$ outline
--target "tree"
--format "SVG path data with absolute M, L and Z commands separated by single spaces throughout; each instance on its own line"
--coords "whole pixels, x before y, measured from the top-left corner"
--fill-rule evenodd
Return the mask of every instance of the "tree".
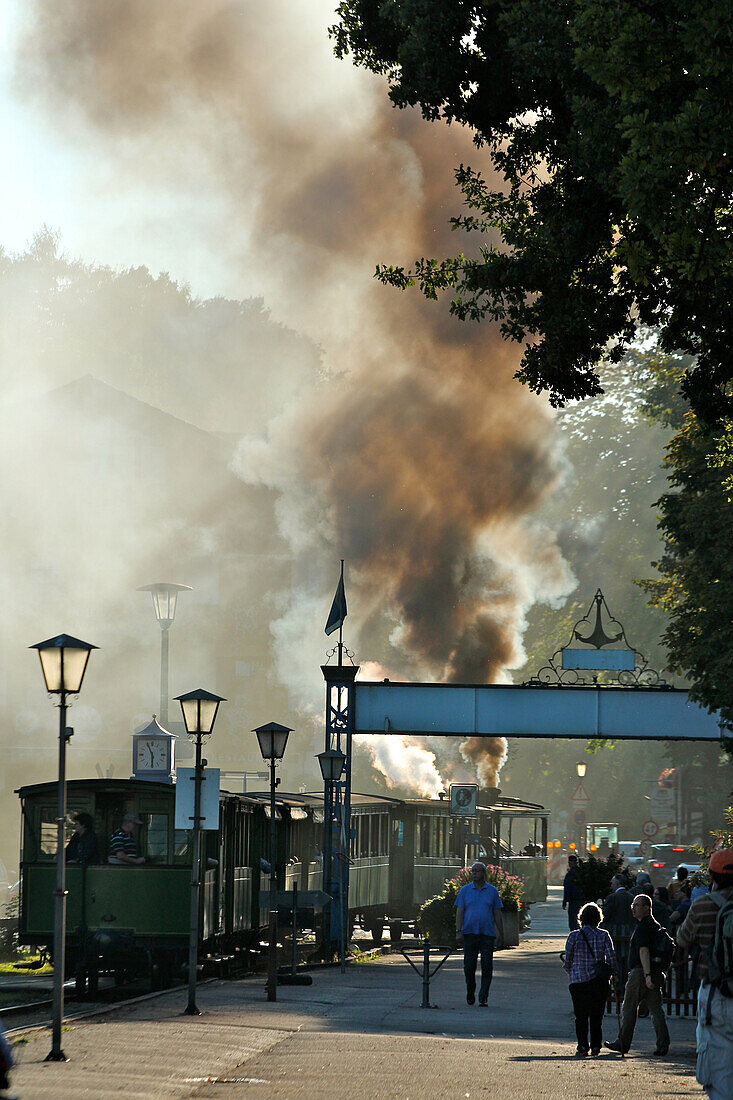
M 455 174 L 469 212 L 452 219 L 455 228 L 482 239 L 477 255 L 417 260 L 412 270 L 390 266 L 377 269 L 381 280 L 402 288 L 417 283 L 428 298 L 450 289 L 452 311 L 462 319 L 495 319 L 508 340 L 527 341 L 518 377 L 536 391 L 548 390 L 554 404 L 602 392 L 595 366 L 604 355 L 619 363 L 639 324 L 659 327 L 661 348 L 697 357 L 685 373 L 684 390 L 700 414 L 715 420 L 732 400 L 725 387 L 732 375 L 731 196 L 731 100 L 733 25 L 726 0 L 697 4 L 626 0 L 342 0 L 333 32 L 338 57 L 352 54 L 356 63 L 387 78 L 391 100 L 399 107 L 419 106 L 426 117 L 470 126 L 478 148 L 486 147 L 497 175 L 488 180 L 481 171 L 462 164 Z
M 706 425 L 690 410 L 666 450 L 670 489 L 661 496 L 659 526 L 664 539 L 664 551 L 656 566 L 661 576 L 642 583 L 652 606 L 660 608 L 669 616 L 664 636 L 670 667 L 690 681 L 690 695 L 708 708 L 719 710 L 725 721 L 733 725 L 733 638 L 730 627 L 733 620 L 733 558 L 730 551 L 733 538 L 733 505 L 730 500 L 733 483 L 733 425 L 728 419 L 715 426 Z

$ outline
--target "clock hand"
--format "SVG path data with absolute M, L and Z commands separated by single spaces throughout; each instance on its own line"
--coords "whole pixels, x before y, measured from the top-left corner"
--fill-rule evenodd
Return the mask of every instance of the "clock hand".
M 150 755 L 151 768 L 152 767 L 154 767 L 154 759 L 152 746 L 148 742 L 148 748 Z

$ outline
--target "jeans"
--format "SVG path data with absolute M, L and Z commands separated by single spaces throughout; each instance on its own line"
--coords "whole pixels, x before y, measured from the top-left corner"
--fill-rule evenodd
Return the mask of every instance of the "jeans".
M 663 1006 L 661 989 L 656 983 L 651 990 L 647 988 L 642 968 L 638 966 L 630 971 L 626 984 L 621 1012 L 620 1040 L 623 1050 L 628 1051 L 632 1043 L 639 1005 L 645 1000 L 649 1008 L 656 1036 L 656 1047 L 659 1052 L 666 1053 L 669 1047 L 670 1039 Z
M 487 1000 L 493 973 L 493 955 L 496 936 L 464 933 L 464 972 L 466 983 L 467 993 L 473 995 L 476 987 L 476 974 L 477 962 L 479 954 L 481 958 L 481 985 L 479 991 L 479 1002 Z
M 602 1024 L 608 992 L 609 982 L 607 978 L 599 977 L 588 981 L 570 984 L 569 989 L 573 1003 L 578 1049 L 586 1051 L 590 1049 L 597 1051 L 602 1048 Z M 590 1045 L 587 1037 L 590 1027 Z

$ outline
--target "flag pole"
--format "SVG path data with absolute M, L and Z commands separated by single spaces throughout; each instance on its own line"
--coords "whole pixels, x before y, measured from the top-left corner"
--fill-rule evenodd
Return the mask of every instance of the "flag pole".
M 343 642 L 342 638 L 343 634 L 343 617 L 339 625 L 338 656 L 338 665 L 340 668 L 343 664 Z M 340 579 L 341 590 L 343 591 L 344 563 L 344 558 L 339 561 L 341 566 Z

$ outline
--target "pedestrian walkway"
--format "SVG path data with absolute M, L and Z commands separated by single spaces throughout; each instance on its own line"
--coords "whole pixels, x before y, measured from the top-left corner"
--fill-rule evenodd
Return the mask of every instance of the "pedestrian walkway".
M 20 1049 L 20 1066 L 12 1083 L 23 1100 L 73 1100 L 124 1095 L 127 1100 L 172 1097 L 229 1098 L 254 1095 L 327 1100 L 399 1097 L 403 1100 L 446 1095 L 469 1097 L 498 1093 L 505 1100 L 537 1100 L 548 1097 L 704 1097 L 694 1078 L 694 1020 L 671 1019 L 672 1046 L 667 1060 L 652 1060 L 653 1034 L 649 1021 L 640 1021 L 637 1031 L 638 1046 L 624 1061 L 608 1053 L 595 1060 L 577 1061 L 567 980 L 557 958 L 566 937 L 557 900 L 552 897 L 546 908 L 534 907 L 533 929 L 517 949 L 497 953 L 488 1010 L 466 1004 L 460 956 L 452 956 L 431 985 L 432 1009 L 421 1009 L 422 983 L 400 955 L 389 955 L 368 964 L 351 964 L 343 976 L 338 968 L 314 972 L 312 987 L 279 987 L 277 1004 L 266 1002 L 263 978 L 208 983 L 199 990 L 200 1018 L 181 1015 L 187 999 L 183 988 L 117 1011 L 70 1023 L 62 1038 L 69 1063 L 43 1063 L 51 1042 L 47 1031 L 31 1033 Z M 615 1037 L 614 1017 L 606 1034 Z

